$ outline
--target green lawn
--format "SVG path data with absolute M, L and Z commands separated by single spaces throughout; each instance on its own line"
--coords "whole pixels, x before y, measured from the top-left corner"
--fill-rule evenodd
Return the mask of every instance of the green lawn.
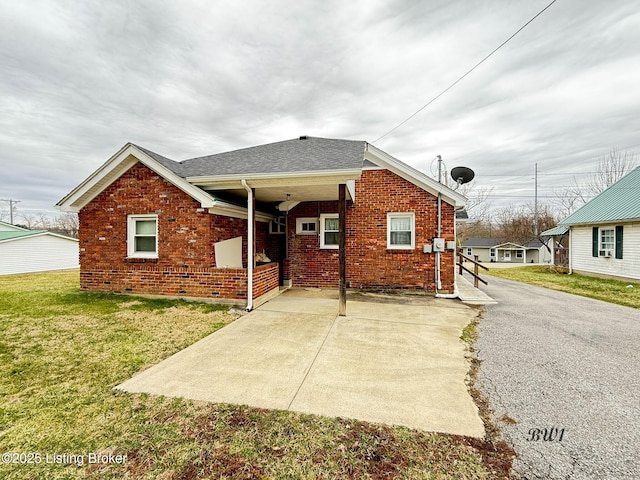
M 0 455 L 0 479 L 146 478 L 151 479 L 252 478 L 377 478 L 482 479 L 505 478 L 511 461 L 510 451 L 504 442 L 482 440 L 289 412 L 122 393 L 112 390 L 115 385 L 234 320 L 227 308 L 214 305 L 79 292 L 77 272 L 55 273 L 0 277 Z M 103 461 L 89 464 L 98 453 Z
M 555 267 L 541 266 L 528 266 L 512 268 L 491 268 L 489 272 L 482 272 L 495 276 L 582 296 L 636 308 L 640 308 L 640 284 L 636 283 L 605 279 L 576 274 L 569 275 L 562 270 Z

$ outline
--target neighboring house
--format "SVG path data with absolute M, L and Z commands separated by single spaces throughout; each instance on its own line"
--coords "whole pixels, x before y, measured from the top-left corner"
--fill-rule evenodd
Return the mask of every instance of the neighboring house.
M 79 268 L 79 253 L 78 240 L 43 230 L 35 231 L 30 230 L 0 221 L 0 275 L 26 273 Z
M 640 280 L 640 167 L 638 167 L 595 197 L 559 223 L 559 226 L 569 228 L 569 271 L 627 279 Z
M 477 255 L 480 262 L 525 263 L 549 263 L 551 260 L 551 254 L 545 245 L 539 239 L 533 239 L 525 243 L 507 241 L 501 238 L 471 238 L 462 243 L 462 251 L 464 255 L 472 258 Z
M 246 303 L 249 308 L 277 293 L 280 285 L 338 288 L 339 280 L 340 252 L 346 257 L 346 286 L 353 288 L 406 288 L 453 293 L 455 289 L 455 212 L 464 207 L 466 198 L 366 142 L 305 137 L 177 162 L 129 143 L 57 204 L 61 210 L 79 212 L 80 228 L 81 287 L 85 290 L 224 299 Z M 345 193 L 345 250 L 340 251 L 340 191 Z

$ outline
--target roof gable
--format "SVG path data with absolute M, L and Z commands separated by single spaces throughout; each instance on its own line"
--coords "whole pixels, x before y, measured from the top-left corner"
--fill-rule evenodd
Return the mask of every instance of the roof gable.
M 317 183 L 346 183 L 353 199 L 353 181 L 359 178 L 365 165 L 369 168 L 373 164 L 390 171 L 428 192 L 435 195 L 442 194 L 443 200 L 457 208 L 463 208 L 467 198 L 371 145 L 363 141 L 305 137 L 176 162 L 137 145 L 128 143 L 90 176 L 57 204 L 61 210 L 77 212 L 135 164 L 140 162 L 200 202 L 203 208 L 223 207 L 224 202 L 204 190 L 238 189 L 241 181 L 248 181 L 253 188 L 270 188 Z
M 216 203 L 214 198 L 201 189 L 189 183 L 183 178 L 176 174 L 173 169 L 175 162 L 166 158 L 132 144 L 128 143 L 84 181 L 56 204 L 63 211 L 77 212 L 134 165 L 140 162 L 189 195 L 200 202 L 203 208 L 213 207 Z
M 630 221 L 640 219 L 640 166 L 632 171 L 602 192 L 559 223 L 561 225 L 600 224 L 621 221 Z
M 46 235 L 55 237 L 67 240 L 78 242 L 78 239 L 71 237 L 50 232 L 46 230 L 25 230 L 23 231 L 0 231 L 0 243 L 5 242 L 16 240 L 29 237 L 40 236 Z
M 370 161 L 379 166 L 387 169 L 417 186 L 435 195 L 441 194 L 443 200 L 457 208 L 463 208 L 466 204 L 466 198 L 461 194 L 410 166 L 404 163 L 374 146 L 370 144 L 366 144 L 365 158 Z

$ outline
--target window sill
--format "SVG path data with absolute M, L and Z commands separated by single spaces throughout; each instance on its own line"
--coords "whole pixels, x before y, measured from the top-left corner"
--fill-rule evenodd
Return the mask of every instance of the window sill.
M 158 263 L 158 257 L 126 257 L 125 260 L 126 263 Z

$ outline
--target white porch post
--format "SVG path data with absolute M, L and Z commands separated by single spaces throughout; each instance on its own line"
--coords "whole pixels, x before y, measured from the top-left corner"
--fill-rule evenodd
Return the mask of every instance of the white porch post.
M 253 189 L 249 187 L 245 179 L 240 180 L 247 193 L 247 257 L 247 310 L 251 311 L 253 307 L 253 281 L 254 259 L 254 245 L 255 241 L 254 236 L 254 212 L 255 206 Z
M 346 316 L 346 184 L 339 184 L 339 204 L 338 208 L 339 212 L 339 290 L 339 316 Z
M 523 263 L 526 264 L 526 251 L 527 253 L 526 249 L 522 249 L 523 253 Z

